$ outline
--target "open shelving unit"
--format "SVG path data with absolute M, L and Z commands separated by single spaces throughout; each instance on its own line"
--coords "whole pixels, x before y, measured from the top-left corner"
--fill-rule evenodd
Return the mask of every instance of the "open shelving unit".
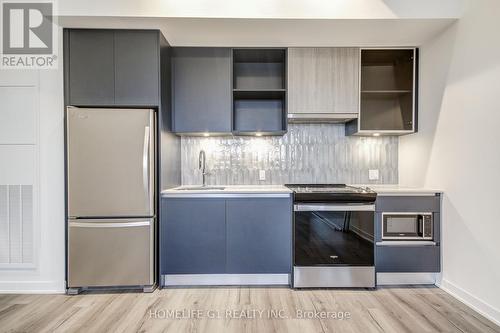
M 287 90 L 286 85 L 286 48 L 242 48 L 233 50 L 232 58 L 233 66 L 232 90 L 233 104 L 233 133 L 237 135 L 281 135 L 285 133 L 287 128 L 286 99 Z
M 396 49 L 361 49 L 360 93 L 360 107 L 358 120 L 347 125 L 346 130 L 347 134 L 368 135 L 398 135 L 416 132 L 416 88 L 417 50 L 413 48 L 398 48 Z

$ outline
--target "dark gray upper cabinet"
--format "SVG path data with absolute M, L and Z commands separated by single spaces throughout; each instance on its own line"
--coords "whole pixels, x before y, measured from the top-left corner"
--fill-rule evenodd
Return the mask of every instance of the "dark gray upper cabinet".
M 153 106 L 158 105 L 159 97 L 159 40 L 157 31 L 129 30 L 131 31 L 116 31 L 114 39 L 115 57 L 115 104 L 127 106 L 137 105 L 144 106 L 149 105 Z
M 172 49 L 172 79 L 174 132 L 179 133 L 231 133 L 232 116 L 231 97 L 231 48 L 189 48 L 181 47 Z
M 226 263 L 227 273 L 245 274 L 274 273 L 291 273 L 292 233 L 292 223 L 291 198 L 251 198 L 249 199 L 230 199 L 226 201 L 227 247 Z
M 192 274 L 225 273 L 225 265 L 226 240 L 225 231 L 225 199 L 216 199 L 170 198 L 162 200 L 162 219 L 160 228 L 161 232 L 160 252 L 161 274 Z
M 65 41 L 64 50 L 65 54 L 66 104 L 77 106 L 159 106 L 160 102 L 159 40 L 160 32 L 155 30 L 111 30 L 89 29 L 66 29 L 65 34 Z
M 114 33 L 112 30 L 83 30 L 77 29 L 68 31 L 65 40 L 66 64 L 67 78 L 66 83 L 68 104 L 73 105 L 93 105 L 102 106 L 114 104 L 114 49 L 113 45 Z

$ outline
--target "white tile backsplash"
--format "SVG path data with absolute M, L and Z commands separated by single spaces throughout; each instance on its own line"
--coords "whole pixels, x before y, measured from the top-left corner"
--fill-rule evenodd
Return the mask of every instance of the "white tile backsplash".
M 205 150 L 207 157 L 207 185 L 240 185 L 302 183 L 329 183 L 396 184 L 398 180 L 398 137 L 345 137 L 343 124 L 290 124 L 287 132 L 284 136 L 268 137 L 181 137 L 181 165 L 183 185 L 201 184 L 201 174 L 198 168 L 198 154 L 201 149 Z M 369 181 L 369 169 L 379 169 L 379 177 L 378 181 Z M 259 180 L 259 170 L 266 170 L 266 178 L 263 182 Z

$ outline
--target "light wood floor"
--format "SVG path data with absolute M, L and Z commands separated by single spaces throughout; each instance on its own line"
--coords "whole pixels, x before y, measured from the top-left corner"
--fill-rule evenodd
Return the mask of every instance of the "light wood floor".
M 0 332 L 123 332 L 260 332 L 418 332 L 500 332 L 500 328 L 438 288 L 380 288 L 376 290 L 294 290 L 286 288 L 243 288 L 191 288 L 158 290 L 151 294 L 123 292 L 115 293 L 87 293 L 76 296 L 54 295 L 0 295 Z M 309 311 L 308 315 L 326 316 L 329 318 L 299 318 L 297 311 Z M 177 315 L 185 318 L 172 318 L 173 310 L 178 310 Z M 242 318 L 243 314 L 257 318 Z M 217 315 L 221 318 L 208 318 Z M 345 319 L 338 319 L 343 314 Z M 260 315 L 257 310 L 264 311 Z

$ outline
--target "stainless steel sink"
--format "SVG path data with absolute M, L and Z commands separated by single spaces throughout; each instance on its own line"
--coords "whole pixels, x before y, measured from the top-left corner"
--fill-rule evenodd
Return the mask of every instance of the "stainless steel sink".
M 190 191 L 209 190 L 224 190 L 225 188 L 226 187 L 214 186 L 200 186 L 196 187 L 192 187 L 177 189 L 180 191 Z

